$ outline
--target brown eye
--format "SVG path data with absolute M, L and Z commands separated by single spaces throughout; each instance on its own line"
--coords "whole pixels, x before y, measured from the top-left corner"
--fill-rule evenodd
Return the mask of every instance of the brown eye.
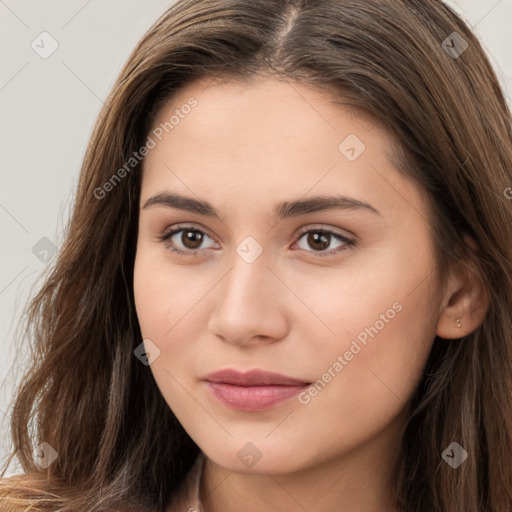
M 205 249 L 209 246 L 204 247 L 204 242 L 208 239 L 212 240 L 204 231 L 191 227 L 178 227 L 159 236 L 159 239 L 163 242 L 168 249 L 177 254 L 187 256 L 193 256 Z
M 324 229 L 310 229 L 306 231 L 303 231 L 297 242 L 300 249 L 305 250 L 309 252 L 318 253 L 318 256 L 327 256 L 339 253 L 355 245 L 355 242 L 347 238 L 340 234 L 330 230 Z M 337 245 L 331 246 L 337 242 Z M 302 241 L 306 242 L 301 244 Z
M 329 246 L 330 236 L 325 234 L 321 232 L 309 232 L 307 238 L 307 242 L 309 246 L 316 250 L 325 250 Z
M 200 246 L 204 238 L 202 233 L 198 231 L 192 230 L 183 230 L 181 235 L 180 240 L 184 247 L 188 249 L 198 249 Z

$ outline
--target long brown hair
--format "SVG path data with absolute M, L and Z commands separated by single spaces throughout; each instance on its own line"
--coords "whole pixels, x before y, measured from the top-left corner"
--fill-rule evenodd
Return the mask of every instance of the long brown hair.
M 180 0 L 164 13 L 133 50 L 100 114 L 85 155 L 70 224 L 54 266 L 27 310 L 26 334 L 33 342 L 33 363 L 17 390 L 12 410 L 11 429 L 13 448 L 5 467 L 17 456 L 26 474 L 4 479 L 0 487 L 1 511 L 49 510 L 72 511 L 130 508 L 161 512 L 190 467 L 199 450 L 173 415 L 148 370 L 132 353 L 142 340 L 134 305 L 132 279 L 136 242 L 141 173 L 140 161 L 102 197 L 99 191 L 145 142 L 156 111 L 177 91 L 198 78 L 221 76 L 244 80 L 262 72 L 335 91 L 342 102 L 364 109 L 397 138 L 400 170 L 417 182 L 431 205 L 440 276 L 444 276 L 451 263 L 465 258 L 480 271 L 490 296 L 490 308 L 481 326 L 463 339 L 448 341 L 436 337 L 423 377 L 415 393 L 395 473 L 395 492 L 399 511 L 458 512 L 511 512 L 512 496 L 512 202 L 506 192 L 512 185 L 512 138 L 511 115 L 494 72 L 479 43 L 465 23 L 439 0 Z M 470 456 L 456 471 L 441 459 L 441 452 L 456 440 Z M 59 457 L 45 470 L 34 459 L 33 447 L 43 441 L 55 448 Z M 475 241 L 475 249 L 464 241 L 467 234 Z

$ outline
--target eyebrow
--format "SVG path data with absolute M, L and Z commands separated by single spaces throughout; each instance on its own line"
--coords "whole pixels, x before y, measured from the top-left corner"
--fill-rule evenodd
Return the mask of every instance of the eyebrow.
M 281 220 L 315 212 L 334 209 L 339 210 L 360 210 L 372 212 L 377 215 L 382 215 L 379 211 L 371 205 L 363 201 L 341 195 L 322 195 L 299 200 L 287 201 L 278 204 L 274 209 L 274 217 Z M 160 206 L 177 209 L 210 217 L 221 219 L 220 213 L 211 205 L 207 201 L 203 201 L 176 193 L 164 192 L 166 193 L 159 193 L 149 198 L 144 205 L 143 209 L 149 208 L 155 206 Z

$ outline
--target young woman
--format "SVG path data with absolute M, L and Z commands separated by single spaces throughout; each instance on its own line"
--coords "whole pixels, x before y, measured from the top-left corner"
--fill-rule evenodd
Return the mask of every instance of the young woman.
M 69 231 L 53 270 L 28 310 L 27 328 L 35 343 L 33 365 L 17 392 L 12 413 L 12 458 L 17 457 L 26 473 L 1 480 L 1 511 L 231 511 L 509 512 L 512 508 L 512 131 L 510 113 L 494 73 L 477 39 L 459 17 L 440 1 L 352 0 L 186 0 L 177 2 L 153 26 L 132 53 L 102 111 L 85 156 Z

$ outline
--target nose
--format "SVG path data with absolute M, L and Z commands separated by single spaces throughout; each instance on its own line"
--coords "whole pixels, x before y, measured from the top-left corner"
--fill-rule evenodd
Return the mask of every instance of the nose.
M 209 319 L 208 326 L 209 331 L 222 340 L 235 345 L 244 346 L 265 343 L 273 343 L 285 337 L 289 328 L 289 324 L 285 309 L 286 289 L 267 266 L 267 259 L 264 252 L 260 257 L 251 263 L 245 261 L 235 252 L 231 269 L 216 287 L 214 298 L 216 304 Z

